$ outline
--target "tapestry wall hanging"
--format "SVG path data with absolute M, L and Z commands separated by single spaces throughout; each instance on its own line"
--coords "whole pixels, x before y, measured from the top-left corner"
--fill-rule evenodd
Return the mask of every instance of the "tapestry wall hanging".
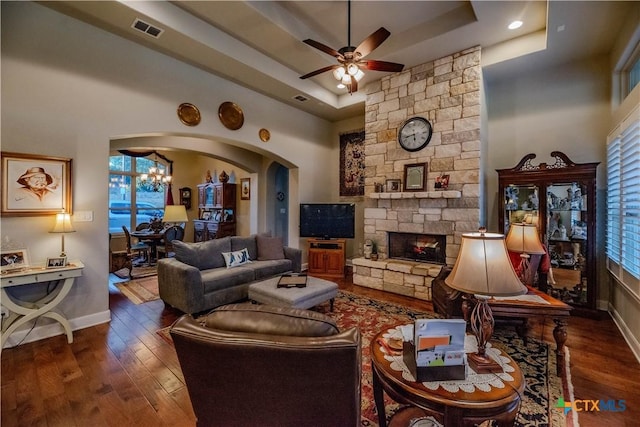
M 365 144 L 365 131 L 361 131 L 346 133 L 340 135 L 340 196 L 359 196 L 364 195 L 364 180 L 365 158 L 364 152 Z

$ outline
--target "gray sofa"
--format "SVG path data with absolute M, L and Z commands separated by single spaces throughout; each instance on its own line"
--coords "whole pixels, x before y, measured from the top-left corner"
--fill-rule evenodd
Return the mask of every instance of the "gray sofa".
M 164 258 L 159 260 L 157 269 L 158 275 L 159 297 L 167 304 L 189 314 L 198 313 L 223 305 L 247 299 L 249 283 L 287 272 L 301 272 L 301 250 L 282 246 L 280 238 L 263 235 L 252 235 L 247 237 L 232 236 L 195 243 L 189 243 L 178 241 L 173 242 L 175 258 Z M 247 254 L 250 261 L 246 262 Z

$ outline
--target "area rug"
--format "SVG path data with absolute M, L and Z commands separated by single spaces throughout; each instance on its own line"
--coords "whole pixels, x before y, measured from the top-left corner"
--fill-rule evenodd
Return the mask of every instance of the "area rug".
M 159 293 L 158 288 L 157 277 L 155 274 L 154 276 L 150 276 L 123 282 L 116 283 L 115 285 L 120 291 L 124 295 L 135 304 L 139 304 L 159 299 Z
M 549 344 L 529 337 L 526 347 L 512 328 L 502 327 L 496 331 L 492 340 L 492 345 L 504 351 L 517 362 L 524 373 L 527 385 L 522 397 L 522 403 L 515 425 L 520 427 L 539 426 L 565 426 L 566 422 L 563 408 L 556 408 L 558 400 L 563 396 L 568 401 L 573 399 L 570 384 L 563 390 L 563 381 L 556 374 L 556 360 L 554 348 Z M 328 303 L 320 306 L 315 309 L 334 318 L 341 331 L 354 326 L 359 328 L 362 338 L 362 426 L 378 426 L 373 395 L 370 356 L 370 341 L 379 331 L 404 323 L 409 323 L 419 318 L 434 318 L 439 317 L 431 312 L 422 312 L 408 309 L 400 305 L 381 301 L 340 290 L 334 302 L 334 311 L 330 313 Z M 385 395 L 386 414 L 388 419 L 402 407 Z M 168 327 L 157 331 L 167 342 L 172 343 Z M 577 420 L 572 424 L 577 427 Z M 566 367 L 568 373 L 568 363 Z

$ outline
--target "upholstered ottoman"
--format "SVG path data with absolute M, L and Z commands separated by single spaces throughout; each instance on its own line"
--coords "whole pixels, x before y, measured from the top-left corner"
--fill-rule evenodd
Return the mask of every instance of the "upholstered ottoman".
M 248 298 L 253 301 L 264 304 L 297 308 L 306 309 L 310 308 L 329 300 L 330 302 L 330 310 L 333 311 L 333 303 L 338 291 L 338 285 L 330 281 L 314 277 L 308 276 L 306 286 L 302 288 L 295 287 L 285 288 L 278 288 L 277 286 L 281 276 L 277 276 L 264 280 L 255 282 L 250 285 L 248 289 Z

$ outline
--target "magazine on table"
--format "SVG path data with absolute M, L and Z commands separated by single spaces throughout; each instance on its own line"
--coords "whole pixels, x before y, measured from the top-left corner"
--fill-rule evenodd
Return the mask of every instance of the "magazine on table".
M 277 285 L 278 288 L 305 287 L 307 283 L 307 274 L 290 273 L 292 274 L 283 274 L 280 278 Z

